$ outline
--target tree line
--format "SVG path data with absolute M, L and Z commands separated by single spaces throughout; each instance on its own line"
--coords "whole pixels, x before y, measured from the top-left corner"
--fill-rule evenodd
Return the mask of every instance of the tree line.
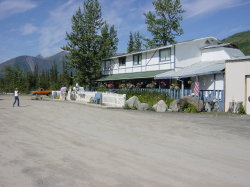
M 63 86 L 68 86 L 73 84 L 73 74 L 68 69 L 65 62 L 63 64 L 63 69 L 62 73 L 59 73 L 58 69 L 55 63 L 52 66 L 50 70 L 40 72 L 39 69 L 38 65 L 35 65 L 34 70 L 33 72 L 29 71 L 24 71 L 19 68 L 19 66 L 7 66 L 4 68 L 2 77 L 0 79 L 0 91 L 3 92 L 12 93 L 17 87 L 21 93 L 30 93 L 31 90 L 36 90 L 39 88 L 43 88 L 47 90 L 58 90 Z

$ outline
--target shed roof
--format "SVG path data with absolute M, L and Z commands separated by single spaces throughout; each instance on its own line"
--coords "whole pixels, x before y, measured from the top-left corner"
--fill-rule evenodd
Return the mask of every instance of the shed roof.
M 130 73 L 116 74 L 104 76 L 97 80 L 98 81 L 106 81 L 123 80 L 137 79 L 154 78 L 155 75 L 160 74 L 164 72 L 170 71 L 168 70 L 159 70 L 157 71 L 150 71 L 142 72 Z
M 202 75 L 206 75 L 220 73 L 225 69 L 225 61 L 212 61 L 210 62 L 202 62 L 194 64 L 178 71 L 172 71 L 159 74 L 155 76 L 155 79 L 161 79 L 178 78 L 182 78 L 193 77 Z
M 235 45 L 230 43 L 222 43 L 220 44 L 207 46 L 202 48 L 203 49 L 208 49 L 215 48 L 224 47 L 237 48 L 239 48 Z
M 244 56 L 240 57 L 234 58 L 227 60 L 225 61 L 227 62 L 231 62 L 245 60 L 249 60 L 250 58 L 250 56 Z

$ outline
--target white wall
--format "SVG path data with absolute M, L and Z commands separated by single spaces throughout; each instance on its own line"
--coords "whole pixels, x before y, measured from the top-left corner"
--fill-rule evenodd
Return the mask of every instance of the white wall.
M 201 48 L 205 46 L 206 44 L 205 45 L 206 40 L 198 40 L 196 41 L 188 42 L 177 44 L 176 44 L 175 48 L 176 62 L 175 66 L 177 70 L 190 65 L 197 63 L 201 61 Z
M 246 101 L 247 96 L 246 95 L 246 75 L 250 75 L 250 59 L 248 60 L 240 60 L 226 63 L 225 80 L 225 111 L 228 111 L 229 107 L 229 102 L 235 101 L 236 102 L 242 102 L 245 107 L 248 101 Z
M 215 48 L 203 49 L 202 52 L 202 61 L 209 61 L 224 60 L 230 59 L 230 55 L 226 52 L 224 47 L 219 47 L 221 48 Z
M 224 47 L 215 47 L 217 48 L 213 48 L 203 49 L 202 52 L 202 61 L 211 61 L 222 60 L 226 60 L 230 59 L 244 56 L 244 55 L 239 49 Z
M 102 104 L 104 104 L 106 106 L 112 107 L 116 107 L 120 108 L 124 107 L 126 99 L 126 94 L 122 94 L 108 93 L 102 93 Z M 82 91 L 77 94 L 76 95 L 76 101 L 78 102 L 87 103 L 91 101 L 95 96 L 95 95 L 97 92 Z

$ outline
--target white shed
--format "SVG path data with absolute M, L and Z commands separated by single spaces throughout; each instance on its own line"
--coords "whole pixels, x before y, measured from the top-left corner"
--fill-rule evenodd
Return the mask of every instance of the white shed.
M 229 60 L 226 61 L 225 78 L 225 111 L 229 111 L 229 103 L 232 102 L 242 102 L 247 114 L 250 114 L 250 56 L 244 56 L 246 57 L 237 58 Z

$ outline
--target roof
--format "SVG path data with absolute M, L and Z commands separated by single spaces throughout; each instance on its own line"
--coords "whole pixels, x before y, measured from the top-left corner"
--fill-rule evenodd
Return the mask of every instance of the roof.
M 138 79 L 150 78 L 154 78 L 155 75 L 160 74 L 164 72 L 170 71 L 168 70 L 159 70 L 157 71 L 150 71 L 142 72 L 130 73 L 116 74 L 104 76 L 97 80 L 98 81 L 108 81 L 121 80 Z
M 210 62 L 202 62 L 194 64 L 178 71 L 164 72 L 166 73 L 159 74 L 155 76 L 155 79 L 160 79 L 179 78 L 194 77 L 196 76 L 213 74 L 220 73 L 225 69 L 225 61 L 212 61 Z
M 229 43 L 223 43 L 221 44 L 216 45 L 212 45 L 205 47 L 201 48 L 204 49 L 209 49 L 213 48 L 226 47 L 237 48 L 237 46 L 233 44 Z
M 141 53 L 148 52 L 152 51 L 157 50 L 168 48 L 169 48 L 175 45 L 178 45 L 190 42 L 193 42 L 199 40 L 205 40 L 210 39 L 217 40 L 217 41 L 219 40 L 214 37 L 203 37 L 205 38 L 201 38 L 190 40 L 185 41 L 176 43 L 171 45 L 164 46 L 148 49 L 135 52 L 127 53 L 118 54 L 107 59 L 106 60 L 119 58 L 120 57 L 124 57 L 130 55 L 140 54 Z
M 226 60 L 226 62 L 230 62 L 242 60 L 249 60 L 250 58 L 250 56 L 242 56 L 244 57 L 231 58 L 233 59 Z

